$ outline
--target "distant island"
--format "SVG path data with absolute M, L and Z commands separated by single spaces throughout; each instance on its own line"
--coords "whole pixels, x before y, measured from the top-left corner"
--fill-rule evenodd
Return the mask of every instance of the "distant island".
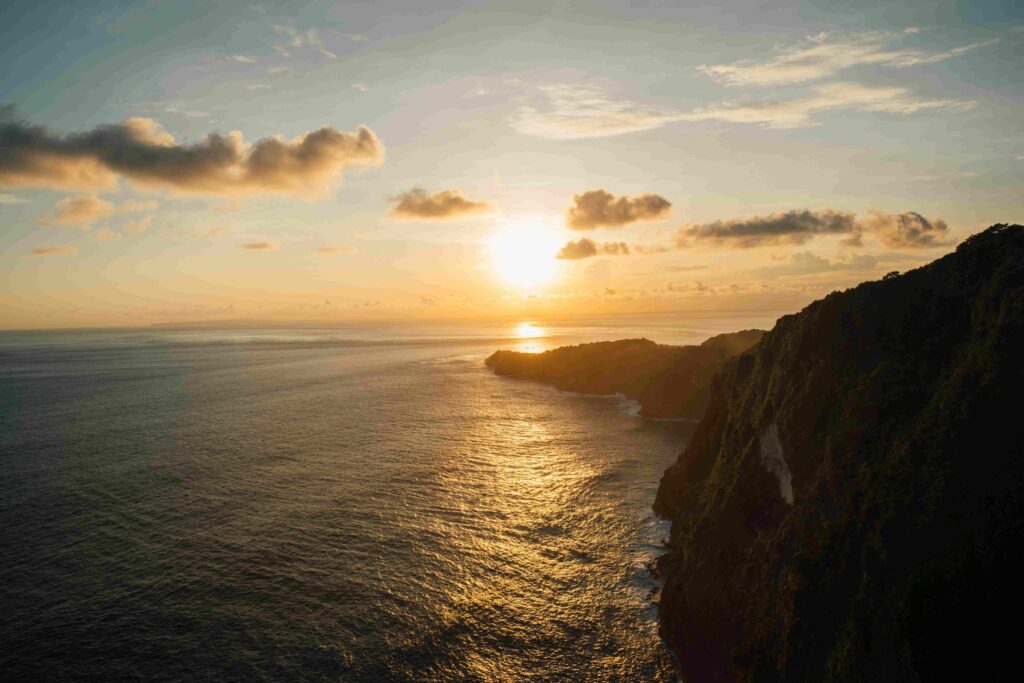
M 539 353 L 526 353 L 503 350 L 496 352 L 484 361 L 496 374 L 548 383 L 561 390 L 585 394 L 608 395 L 620 394 L 639 402 L 642 416 L 656 418 L 681 418 L 700 419 L 709 402 L 711 381 L 729 359 L 755 345 L 765 333 L 761 330 L 746 330 L 712 337 L 700 345 L 688 346 L 661 345 L 646 339 L 629 339 L 567 346 Z
M 859 681 L 1016 680 L 1019 676 L 1019 630 L 1015 625 L 1024 603 L 1020 558 L 1024 556 L 1024 431 L 1016 424 L 1024 399 L 1024 227 L 999 224 L 963 242 L 955 252 L 924 267 L 828 296 L 779 321 L 758 345 L 728 362 L 713 386 L 708 411 L 678 462 L 663 475 L 655 511 L 672 519 L 670 550 L 658 563 L 665 584 L 659 606 L 662 636 L 676 653 L 685 681 Z

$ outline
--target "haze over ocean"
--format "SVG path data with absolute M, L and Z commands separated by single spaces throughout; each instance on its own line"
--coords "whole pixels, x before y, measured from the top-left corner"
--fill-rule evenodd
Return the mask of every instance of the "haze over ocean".
M 688 423 L 650 421 L 633 416 L 614 400 L 567 395 L 541 385 L 497 377 L 481 361 L 496 348 L 535 350 L 593 340 L 645 336 L 666 343 L 697 343 L 718 332 L 771 325 L 773 317 L 746 318 L 577 320 L 567 324 L 374 324 L 266 329 L 146 329 L 0 333 L 0 431 L 4 435 L 0 493 L 5 650 L 0 665 L 14 678 L 85 676 L 110 679 L 417 680 L 670 680 L 674 674 L 657 634 L 648 562 L 658 551 L 667 530 L 650 512 L 658 479 L 685 444 Z

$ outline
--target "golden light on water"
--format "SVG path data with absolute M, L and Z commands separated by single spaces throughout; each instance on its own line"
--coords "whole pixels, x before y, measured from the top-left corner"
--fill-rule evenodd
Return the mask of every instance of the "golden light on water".
M 514 286 L 527 289 L 541 286 L 550 282 L 557 273 L 557 262 L 555 257 L 560 245 L 558 238 L 553 232 L 536 225 L 515 224 L 507 227 L 493 237 L 490 244 L 491 265 L 496 274 L 505 282 Z
M 532 339 L 546 336 L 546 332 L 544 328 L 538 326 L 534 323 L 530 322 L 519 323 L 515 331 L 515 337 L 522 339 Z
M 513 331 L 513 337 L 524 341 L 516 345 L 514 350 L 525 353 L 541 353 L 545 348 L 545 344 L 540 341 L 547 336 L 547 330 L 531 322 L 520 322 Z

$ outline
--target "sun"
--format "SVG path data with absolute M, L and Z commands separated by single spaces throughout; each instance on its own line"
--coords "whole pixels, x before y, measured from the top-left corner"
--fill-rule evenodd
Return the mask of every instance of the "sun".
M 495 273 L 508 284 L 527 289 L 541 286 L 551 281 L 557 273 L 557 264 L 555 256 L 559 247 L 557 236 L 551 231 L 535 225 L 511 225 L 495 235 L 490 242 L 491 265 Z

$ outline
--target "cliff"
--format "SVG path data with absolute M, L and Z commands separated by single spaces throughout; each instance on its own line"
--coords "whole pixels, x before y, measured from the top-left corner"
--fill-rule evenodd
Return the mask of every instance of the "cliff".
M 664 585 L 660 606 L 661 634 L 677 654 L 685 681 L 856 681 L 1001 680 L 1019 676 L 1017 618 L 1024 603 L 1024 587 L 1018 563 L 1024 552 L 1024 435 L 1019 425 L 1024 373 L 1024 231 L 1022 226 L 998 225 L 964 242 L 955 252 L 920 269 L 831 295 L 778 322 L 756 347 L 729 362 L 713 385 L 708 410 L 684 453 L 662 477 L 655 510 L 673 520 L 669 553 L 658 562 Z
M 660 345 L 646 339 L 632 339 L 567 346 L 537 354 L 498 350 L 485 361 L 497 374 L 548 383 L 563 391 L 603 395 L 622 394 L 641 403 L 641 414 L 650 417 L 683 417 L 698 419 L 706 409 L 712 379 L 728 359 L 756 344 L 765 332 L 758 329 L 714 336 L 698 346 L 678 346 Z

